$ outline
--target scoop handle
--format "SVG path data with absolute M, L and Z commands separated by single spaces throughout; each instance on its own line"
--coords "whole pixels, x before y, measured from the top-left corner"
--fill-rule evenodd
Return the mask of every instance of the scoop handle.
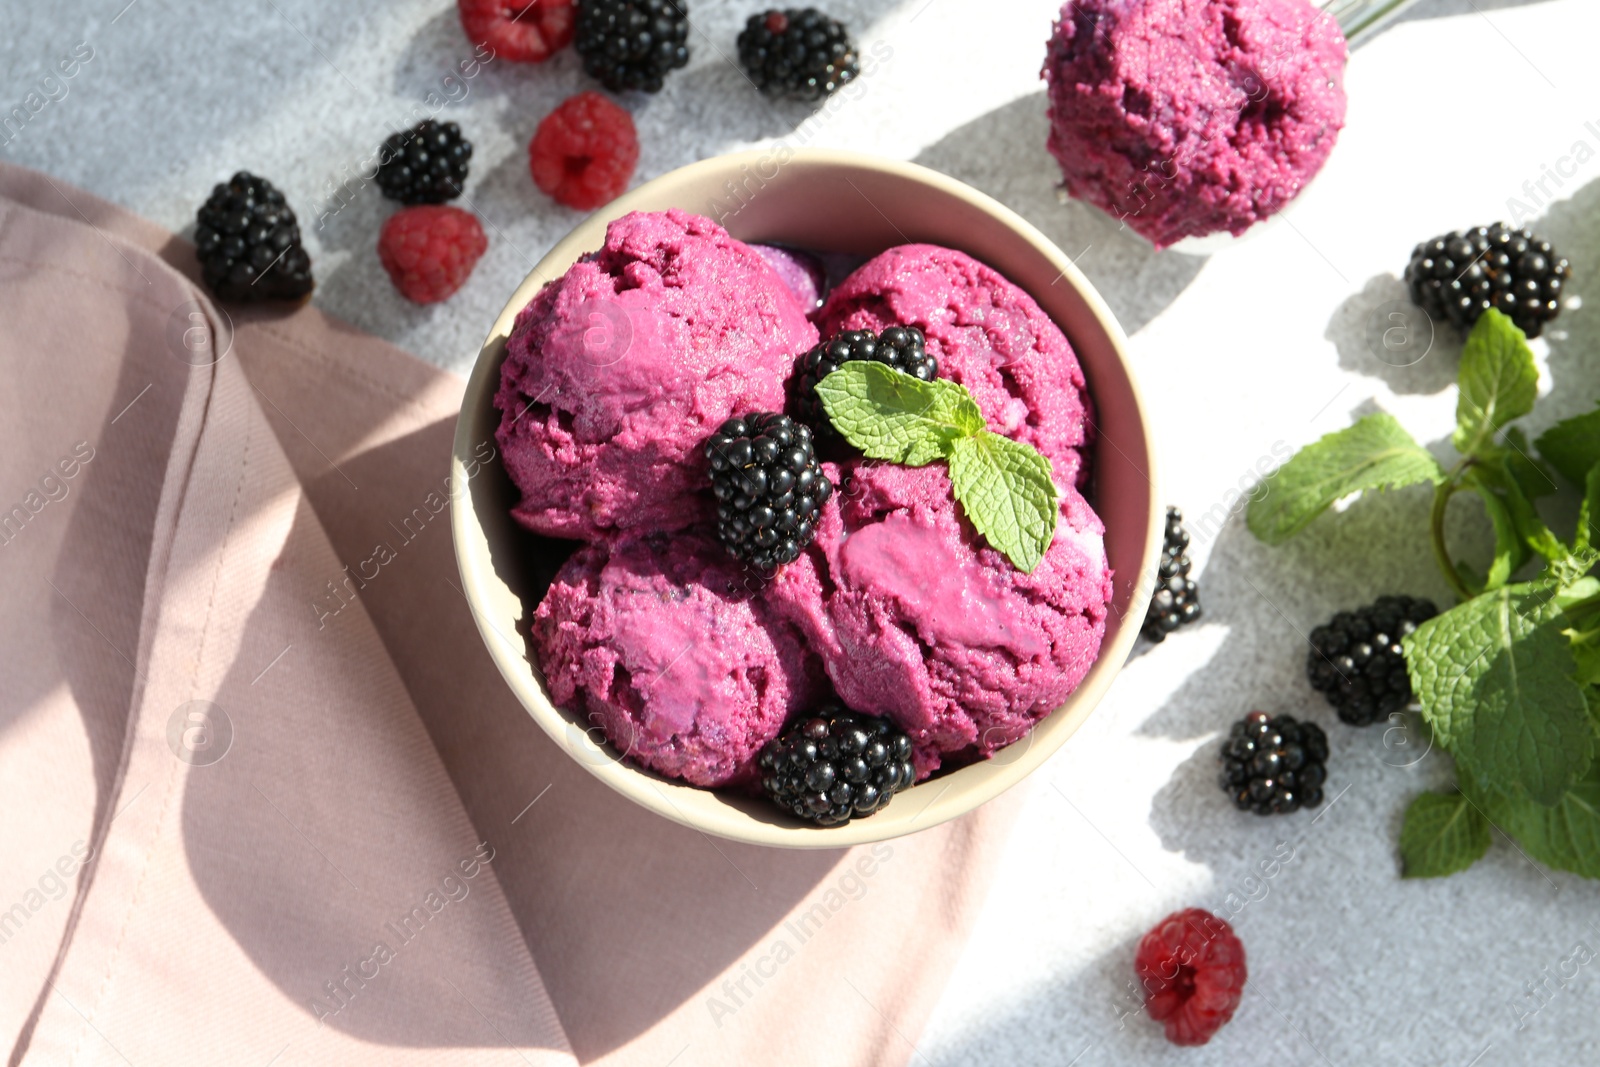
M 1352 48 L 1373 35 L 1414 4 L 1417 0 L 1317 0 L 1320 7 L 1331 14 L 1339 24 Z

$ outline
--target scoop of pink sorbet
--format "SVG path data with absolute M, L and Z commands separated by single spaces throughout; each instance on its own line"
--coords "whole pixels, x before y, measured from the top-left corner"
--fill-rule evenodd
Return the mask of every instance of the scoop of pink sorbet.
M 707 518 L 706 474 L 697 450 L 722 421 L 740 411 L 783 409 L 784 385 L 796 355 L 816 343 L 817 335 L 803 308 L 761 255 L 707 219 L 673 209 L 663 213 L 633 213 L 610 224 L 604 245 L 544 288 L 516 318 L 495 402 L 503 415 L 497 433 L 507 471 L 523 495 L 512 515 L 527 528 L 551 536 L 588 539 L 626 532 L 676 529 Z
M 1068 0 L 1054 31 L 1043 73 L 1049 85 L 1050 150 L 1062 167 L 1067 192 L 1116 216 L 1160 248 L 1184 238 L 1226 230 L 1236 235 L 1283 208 L 1325 164 L 1344 122 L 1347 101 L 1341 84 L 1348 48 L 1336 21 L 1306 0 Z
M 799 632 L 746 589 L 746 571 L 711 538 L 694 530 L 584 547 L 567 562 L 534 614 L 532 641 L 553 702 L 588 715 L 623 756 L 665 775 L 705 787 L 739 783 L 753 776 L 753 761 L 762 746 L 780 731 L 787 716 L 814 699 L 823 677 L 820 662 L 806 647 Z
M 799 304 L 809 312 L 817 308 L 821 303 L 827 280 L 826 268 L 818 257 L 808 252 L 784 246 L 757 244 L 751 246 L 764 258 L 786 285 Z
M 1101 522 L 1076 489 L 1064 487 L 1056 537 L 1034 572 L 1024 573 L 979 537 L 957 508 L 943 463 L 915 469 L 857 459 L 844 464 L 838 507 L 825 510 L 815 544 L 800 560 L 779 572 L 764 596 L 804 630 L 844 704 L 859 711 L 888 716 L 912 737 L 919 779 L 949 760 L 984 757 L 1024 736 L 1078 686 L 1099 653 L 1112 587 Z
M 911 244 L 891 248 L 861 266 L 833 291 L 819 316 L 824 335 L 851 329 L 881 330 L 893 325 L 916 326 L 925 334 L 928 352 L 938 359 L 939 376 L 964 385 L 974 397 L 991 430 L 1032 445 L 1052 461 L 1057 480 L 1074 485 L 1083 471 L 1080 451 L 1089 439 L 1089 407 L 1083 371 L 1064 334 L 1028 294 L 992 269 L 964 253 L 939 246 Z

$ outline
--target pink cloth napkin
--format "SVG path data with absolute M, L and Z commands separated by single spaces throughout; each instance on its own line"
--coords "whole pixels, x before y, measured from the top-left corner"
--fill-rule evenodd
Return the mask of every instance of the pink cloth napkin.
M 0 164 L 0 668 L 0 803 L 8 833 L 0 873 L 0 1033 L 10 1037 L 10 1064 L 344 1064 L 871 1065 L 907 1063 L 980 903 L 1015 802 L 1002 800 L 953 823 L 873 848 L 801 853 L 734 845 L 667 823 L 612 794 L 557 750 L 508 694 L 483 649 L 458 586 L 446 514 L 448 452 L 462 382 L 311 308 L 219 311 L 198 287 L 191 246 L 130 214 L 43 175 Z

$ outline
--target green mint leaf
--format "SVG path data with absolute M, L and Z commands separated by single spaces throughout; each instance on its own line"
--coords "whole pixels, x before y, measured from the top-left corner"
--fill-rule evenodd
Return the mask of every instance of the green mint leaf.
M 1359 491 L 1392 488 L 1421 483 L 1441 484 L 1446 476 L 1436 460 L 1388 414 L 1373 414 L 1300 450 L 1256 489 L 1248 508 L 1247 525 L 1257 538 L 1269 544 L 1280 544 L 1296 534 L 1340 498 Z
M 1566 612 L 1579 608 L 1600 605 L 1600 578 L 1589 576 L 1580 576 L 1558 588 L 1552 601 L 1560 611 Z M 1593 622 L 1600 626 L 1600 618 L 1594 618 Z
M 1485 496 L 1490 489 L 1501 498 L 1518 540 L 1548 560 L 1555 562 L 1568 559 L 1572 553 L 1548 528 L 1510 471 L 1506 462 L 1491 460 L 1473 467 L 1467 480 Z M 1497 540 L 1500 532 L 1497 526 Z
M 1485 816 L 1466 796 L 1459 792 L 1448 794 L 1429 792 L 1416 797 L 1406 811 L 1400 838 L 1403 878 L 1441 877 L 1464 870 L 1484 855 L 1490 845 L 1490 824 Z
M 1583 610 L 1600 603 L 1600 578 L 1585 575 L 1558 591 L 1557 601 L 1564 610 L 1579 609 L 1579 613 L 1585 616 L 1584 623 L 1566 632 L 1572 642 L 1572 651 L 1577 664 L 1576 681 L 1587 687 L 1585 695 L 1589 698 L 1591 711 L 1600 717 L 1600 670 L 1600 616 Z
M 1542 805 L 1525 798 L 1504 795 L 1479 788 L 1473 790 L 1473 795 L 1494 823 L 1516 840 L 1529 856 L 1551 867 L 1568 871 L 1590 878 L 1600 878 L 1600 763 L 1559 796 L 1553 805 Z M 1473 788 L 1463 774 L 1463 788 Z
M 1570 583 L 1581 579 L 1600 562 L 1600 550 L 1590 547 L 1563 559 L 1551 562 L 1549 569 L 1549 577 L 1560 583 Z
M 989 544 L 1006 555 L 1022 572 L 1033 572 L 1051 543 L 1059 516 L 1058 496 L 1048 461 L 1032 447 L 985 430 L 981 435 L 957 438 L 949 455 L 949 469 L 954 493 L 968 519 Z
M 1578 665 L 1576 677 L 1579 682 L 1589 687 L 1586 695 L 1590 699 L 1591 711 L 1596 712 L 1596 702 L 1600 700 L 1600 641 L 1591 641 L 1584 644 L 1574 646 L 1574 658 Z
M 1541 455 L 1565 477 L 1577 486 L 1584 486 L 1589 471 L 1600 461 L 1600 407 L 1591 412 L 1565 420 L 1557 424 L 1538 438 L 1536 444 Z
M 1489 592 L 1508 583 L 1512 573 L 1526 562 L 1529 556 L 1529 551 L 1506 503 L 1485 480 L 1473 476 L 1479 473 L 1475 470 L 1470 473 L 1466 481 L 1481 499 L 1493 526 L 1495 537 L 1495 556 L 1483 583 L 1468 583 L 1470 587 Z
M 1509 793 L 1521 790 L 1541 804 L 1556 804 L 1568 787 L 1590 767 L 1595 738 L 1569 639 L 1561 632 L 1553 582 L 1507 586 L 1475 598 L 1425 623 L 1403 642 L 1408 671 L 1425 717 L 1443 745 L 1472 766 L 1496 789 Z
M 1600 461 L 1590 469 L 1586 480 L 1585 495 L 1580 507 L 1574 540 L 1575 554 L 1582 555 L 1588 554 L 1592 548 L 1600 547 Z
M 1499 429 L 1511 421 L 1529 413 L 1535 402 L 1538 376 L 1532 353 L 1522 332 L 1499 310 L 1491 308 L 1481 315 L 1468 337 L 1460 362 L 1457 426 L 1453 439 L 1456 448 L 1464 455 L 1481 455 L 1489 450 Z
M 1528 499 L 1535 500 L 1556 492 L 1558 487 L 1554 477 L 1548 470 L 1533 454 L 1533 448 L 1521 428 L 1513 426 L 1506 429 L 1503 436 L 1508 448 L 1506 459 L 1508 470 Z
M 928 383 L 874 361 L 848 361 L 817 384 L 816 391 L 833 424 L 847 440 L 867 456 L 909 466 L 921 466 L 947 456 L 954 441 L 985 431 L 982 413 L 964 387 L 943 378 Z

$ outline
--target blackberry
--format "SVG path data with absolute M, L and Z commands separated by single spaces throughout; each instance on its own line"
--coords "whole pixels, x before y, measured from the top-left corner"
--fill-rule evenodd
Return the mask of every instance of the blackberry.
M 385 196 L 408 205 L 442 203 L 460 196 L 467 178 L 473 149 L 454 122 L 439 123 L 429 118 L 407 130 L 395 132 L 386 139 L 381 149 L 376 180 Z
M 705 445 L 713 492 L 718 502 L 718 536 L 731 554 L 767 571 L 794 561 L 814 539 L 816 522 L 834 487 L 816 461 L 811 430 L 780 413 L 760 412 L 727 419 Z
M 221 299 L 235 301 L 304 298 L 314 287 L 309 257 L 302 247 L 296 216 L 281 193 L 267 180 L 240 170 L 226 184 L 216 184 L 208 201 L 197 211 L 196 246 L 204 283 Z
M 887 719 L 856 713 L 836 707 L 825 707 L 793 723 L 762 749 L 757 762 L 766 796 L 804 821 L 832 827 L 854 818 L 869 816 L 886 804 L 895 793 L 913 783 L 912 740 Z
M 1188 577 L 1192 564 L 1186 553 L 1191 538 L 1183 523 L 1182 510 L 1168 506 L 1163 550 L 1158 572 L 1159 584 L 1148 607 L 1142 633 L 1150 641 L 1160 643 L 1170 633 L 1185 625 L 1198 621 L 1203 615 L 1196 581 Z
M 750 17 L 738 40 L 739 60 L 760 91 L 769 96 L 785 96 L 809 102 L 821 100 L 860 75 L 859 53 L 844 24 L 825 15 L 814 8 L 770 10 Z
M 1256 710 L 1234 724 L 1222 749 L 1220 783 L 1239 809 L 1261 815 L 1288 814 L 1302 807 L 1316 807 L 1322 803 L 1329 746 L 1324 731 L 1312 722 L 1301 723 L 1289 715 L 1271 716 Z
M 1413 696 L 1400 641 L 1439 612 L 1433 601 L 1405 596 L 1383 596 L 1371 605 L 1352 612 L 1339 612 L 1330 622 L 1311 631 L 1307 670 L 1311 687 L 1323 693 L 1344 723 L 1361 727 L 1387 719 L 1388 715 L 1407 707 Z
M 858 360 L 876 361 L 926 382 L 938 377 L 938 360 L 926 352 L 924 335 L 919 328 L 894 326 L 876 335 L 869 331 L 845 331 L 815 346 L 797 359 L 794 390 L 794 407 L 801 421 L 815 428 L 815 432 L 826 441 L 839 437 L 815 391 L 817 383 L 845 363 Z
M 585 71 L 614 93 L 633 89 L 655 94 L 662 88 L 665 75 L 686 65 L 689 58 L 687 0 L 579 0 L 575 49 L 583 59 Z
M 1412 300 L 1432 317 L 1447 319 L 1465 334 L 1487 308 L 1494 307 L 1506 314 L 1530 338 L 1539 336 L 1544 324 L 1559 315 L 1561 298 L 1570 274 L 1569 262 L 1556 254 L 1549 242 L 1540 239 L 1526 229 L 1514 230 L 1502 222 L 1450 234 L 1417 245 L 1404 274 Z

